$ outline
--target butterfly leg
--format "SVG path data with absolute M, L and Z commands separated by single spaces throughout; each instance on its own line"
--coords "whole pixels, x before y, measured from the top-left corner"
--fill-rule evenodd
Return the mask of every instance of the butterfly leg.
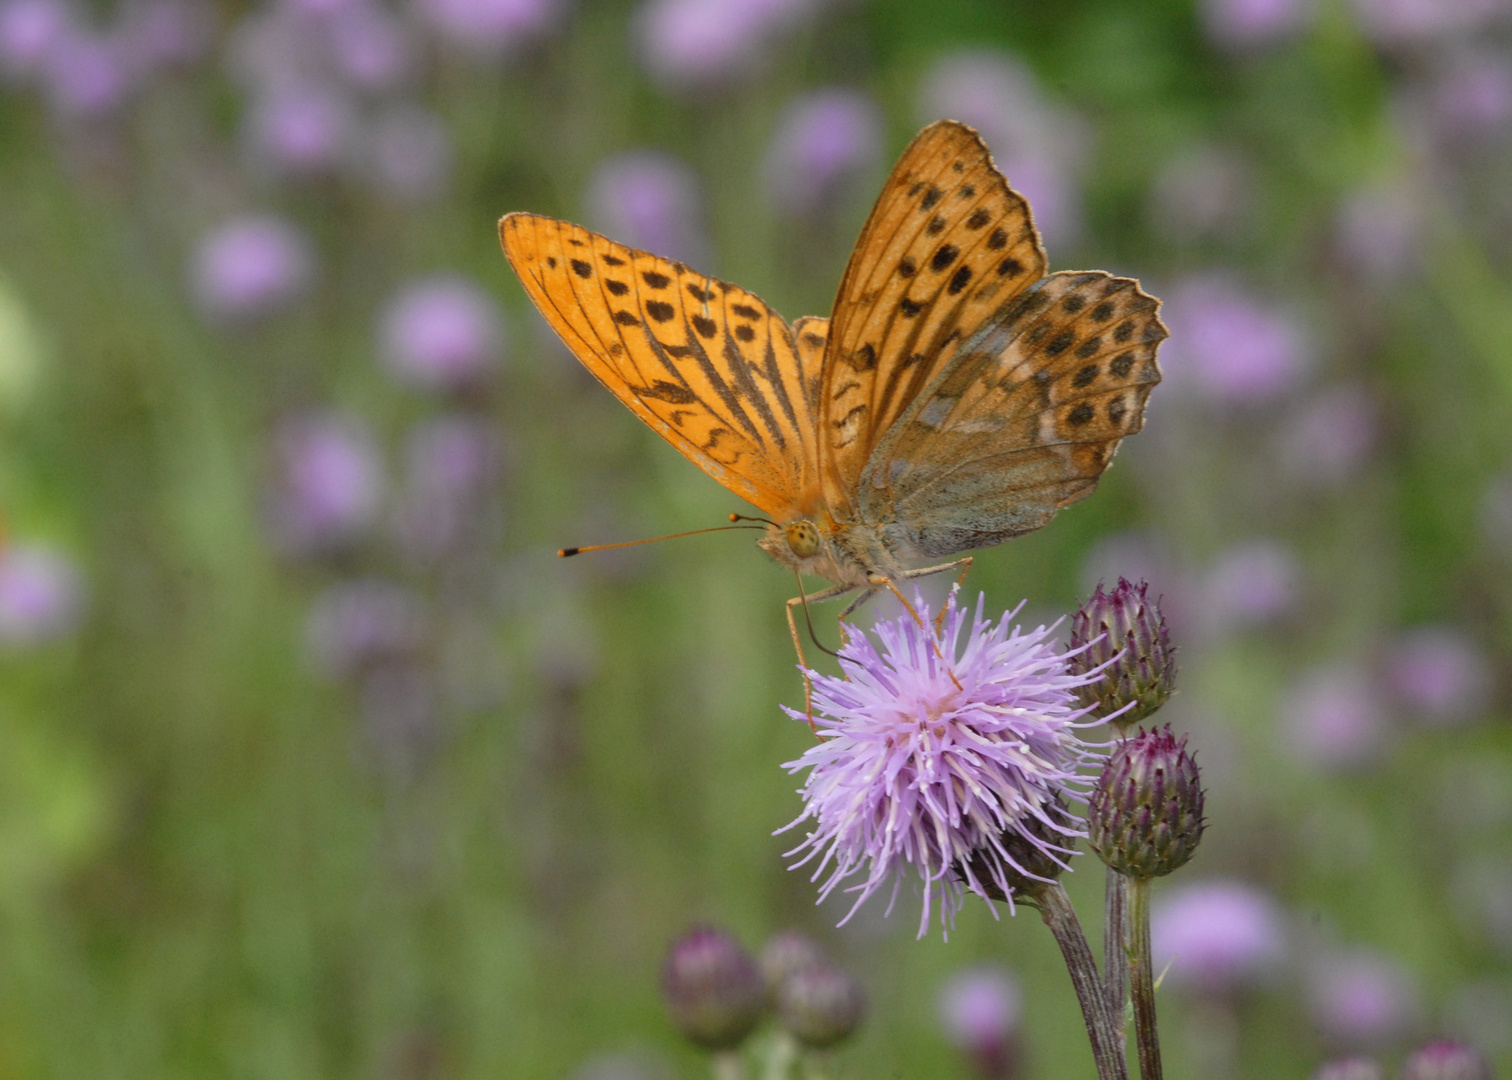
M 974 556 L 969 555 L 953 561 L 935 566 L 906 571 L 904 577 L 910 580 L 947 571 L 960 565 L 961 571 L 953 587 L 958 588 L 965 582 L 974 561 Z M 936 634 L 940 633 L 946 608 L 943 604 L 934 622 Z
M 791 636 L 803 678 L 805 694 L 805 711 L 811 730 L 816 730 L 812 707 L 812 684 L 794 616 L 794 606 L 799 605 L 806 605 L 811 602 L 819 602 L 836 598 L 850 591 L 854 586 L 846 586 L 834 585 L 812 594 L 803 594 L 789 599 L 786 603 L 786 614 Z M 847 614 L 869 593 L 863 595 L 847 609 Z
M 925 626 L 924 621 L 912 604 L 906 599 L 891 578 L 879 574 L 870 579 L 875 590 L 885 587 L 896 596 L 920 627 Z M 936 656 L 945 664 L 948 673 L 958 689 L 963 689 L 951 668 L 950 663 L 941 652 L 938 641 L 939 620 L 935 624 L 935 634 L 931 643 Z M 905 578 L 921 576 L 920 572 L 905 572 Z M 942 571 L 956 564 L 933 568 L 937 571 Z

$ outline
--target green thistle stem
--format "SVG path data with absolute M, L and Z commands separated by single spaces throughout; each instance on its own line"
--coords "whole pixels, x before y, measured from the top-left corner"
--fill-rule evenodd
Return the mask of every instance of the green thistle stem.
M 1154 981 L 1151 950 L 1149 906 L 1150 880 L 1146 878 L 1133 878 L 1129 881 L 1129 925 L 1131 930 L 1130 973 L 1137 1045 L 1142 1080 L 1164 1080 L 1157 1028 Z
M 1065 890 L 1057 881 L 1037 887 L 1032 899 L 1059 945 L 1082 1010 L 1100 1080 L 1127 1080 L 1126 1064 L 1116 1027 L 1108 1015 L 1107 997 L 1093 954 Z
M 1124 1045 L 1126 1037 L 1124 1025 L 1127 986 L 1129 978 L 1129 968 L 1127 947 L 1129 878 L 1110 867 L 1106 867 L 1105 901 L 1104 980 L 1110 1017 L 1116 1025 L 1120 1046 Z

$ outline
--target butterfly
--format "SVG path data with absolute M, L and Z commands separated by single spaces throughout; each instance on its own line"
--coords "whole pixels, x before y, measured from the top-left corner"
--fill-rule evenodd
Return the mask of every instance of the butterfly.
M 788 623 L 802 659 L 793 605 L 860 592 L 841 618 L 884 588 L 900 596 L 898 582 L 971 564 L 960 553 L 1001 543 L 1045 525 L 1060 509 L 1091 494 L 1123 437 L 1141 429 L 1147 396 L 1161 377 L 1155 350 L 1168 333 L 1157 317 L 1158 303 L 1133 280 L 1099 271 L 1047 272 L 1046 257 L 1026 200 L 1010 188 L 977 132 L 949 119 L 926 127 L 901 154 L 849 258 L 830 317 L 802 317 L 790 325 L 751 292 L 558 219 L 512 212 L 498 222 L 503 250 L 533 302 L 577 358 L 638 417 L 726 488 L 757 507 L 771 520 L 758 545 L 793 572 L 827 578 L 831 587 L 788 601 Z

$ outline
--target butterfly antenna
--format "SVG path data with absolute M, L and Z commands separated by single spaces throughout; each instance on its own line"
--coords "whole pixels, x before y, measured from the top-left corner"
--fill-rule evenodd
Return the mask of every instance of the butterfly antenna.
M 744 515 L 736 513 L 730 513 L 728 520 L 732 522 L 758 522 L 776 528 L 778 527 L 774 521 L 764 518 Z
M 652 538 L 633 541 L 597 545 L 563 548 L 558 551 L 559 557 L 565 558 L 588 552 L 614 549 L 647 544 L 689 536 L 735 529 L 756 529 L 762 527 L 755 525 L 729 525 L 689 531 Z

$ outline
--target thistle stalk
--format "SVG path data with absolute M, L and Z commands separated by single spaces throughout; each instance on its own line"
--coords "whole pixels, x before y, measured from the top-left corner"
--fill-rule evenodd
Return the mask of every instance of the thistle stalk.
M 1156 1018 L 1155 993 L 1151 949 L 1149 908 L 1150 878 L 1125 878 L 1128 892 L 1130 937 L 1129 970 L 1141 1080 L 1164 1080 Z
M 1063 886 L 1056 881 L 1042 885 L 1028 900 L 1037 906 L 1045 923 L 1055 937 L 1064 959 L 1080 1004 L 1100 1080 L 1127 1080 L 1127 1069 L 1118 1029 L 1109 1014 L 1107 996 L 1090 947 Z

